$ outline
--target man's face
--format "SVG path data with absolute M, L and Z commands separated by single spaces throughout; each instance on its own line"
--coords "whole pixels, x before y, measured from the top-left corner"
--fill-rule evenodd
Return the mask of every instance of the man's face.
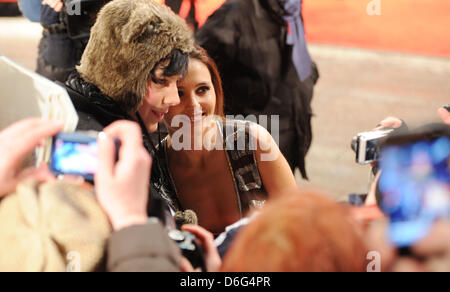
M 149 132 L 153 132 L 157 130 L 158 123 L 163 120 L 165 115 L 169 112 L 169 108 L 172 106 L 178 105 L 180 102 L 177 85 L 177 81 L 181 79 L 182 75 L 169 76 L 171 77 L 164 76 L 164 71 L 165 67 L 169 61 L 167 61 L 157 66 L 153 74 L 154 78 L 149 78 L 147 88 L 147 94 L 144 100 L 144 104 L 139 111 L 144 120 L 144 121 L 148 128 Z

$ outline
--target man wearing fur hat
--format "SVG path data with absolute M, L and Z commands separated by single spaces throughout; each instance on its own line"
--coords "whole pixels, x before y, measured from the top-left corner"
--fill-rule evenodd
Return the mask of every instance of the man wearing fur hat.
M 78 130 L 100 130 L 117 120 L 132 120 L 140 123 L 144 136 L 144 143 L 150 152 L 151 146 L 149 134 L 156 131 L 160 122 L 170 107 L 179 103 L 177 81 L 186 73 L 189 53 L 193 48 L 193 37 L 182 19 L 175 15 L 170 9 L 151 0 L 114 0 L 103 7 L 99 13 L 97 20 L 91 31 L 91 36 L 76 72 L 70 76 L 65 85 L 78 112 L 80 119 Z
M 92 130 L 101 131 L 106 127 L 118 120 L 127 120 L 139 122 L 143 135 L 143 143 L 148 152 L 152 153 L 153 149 L 150 134 L 157 131 L 159 122 L 163 120 L 170 107 L 179 104 L 180 100 L 178 93 L 177 81 L 183 77 L 187 71 L 189 54 L 194 48 L 194 41 L 192 33 L 183 20 L 167 7 L 150 0 L 115 0 L 110 2 L 101 9 L 91 30 L 91 35 L 76 72 L 70 76 L 65 85 L 79 116 L 78 130 Z M 127 245 L 128 235 L 121 234 L 113 240 L 118 246 Z M 157 161 L 153 161 L 153 169 L 158 169 Z M 160 196 L 152 190 L 152 197 Z M 111 254 L 121 254 L 112 249 Z M 135 230 L 133 234 L 140 233 Z
M 148 152 L 153 153 L 155 148 L 153 141 L 160 140 L 150 135 L 158 130 L 158 125 L 171 106 L 179 104 L 180 100 L 178 93 L 177 82 L 187 72 L 188 62 L 188 54 L 193 50 L 194 42 L 192 33 L 182 19 L 165 6 L 150 0 L 113 0 L 102 8 L 92 29 L 90 38 L 76 72 L 72 74 L 66 82 L 65 86 L 79 115 L 79 122 L 77 130 L 90 130 L 101 131 L 116 120 L 128 120 L 138 122 L 143 134 L 143 143 Z M 151 188 L 151 197 L 157 199 L 161 197 L 160 191 Z M 152 171 L 159 171 L 158 161 L 154 161 Z

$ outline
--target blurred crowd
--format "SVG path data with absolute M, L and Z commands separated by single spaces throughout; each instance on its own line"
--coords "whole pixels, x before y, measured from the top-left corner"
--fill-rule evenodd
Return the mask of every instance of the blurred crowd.
M 320 73 L 307 48 L 300 0 L 177 0 L 100 0 L 96 1 L 24 0 L 19 2 L 23 14 L 32 21 L 39 21 L 43 26 L 36 71 L 66 89 L 79 117 L 76 131 L 96 131 L 97 167 L 91 178 L 84 173 L 56 170 L 54 163 L 38 165 L 31 163 L 35 149 L 63 131 L 63 123 L 32 117 L 17 122 L 0 131 L 0 151 L 6 155 L 0 161 L 0 246 L 9 252 L 0 256 L 0 271 L 81 271 L 284 272 L 317 271 L 328 272 L 403 271 L 450 271 L 450 110 L 447 106 L 436 110 L 442 122 L 411 129 L 398 117 L 388 117 L 370 131 L 356 137 L 353 146 L 358 162 L 370 165 L 374 180 L 367 194 L 353 197 L 346 203 L 337 203 L 318 191 L 305 190 L 297 186 L 293 173 L 298 169 L 304 179 L 308 179 L 305 159 L 313 138 L 311 123 L 313 112 L 311 103 Z M 81 3 L 79 15 L 67 13 Z M 81 170 L 86 161 L 71 159 Z

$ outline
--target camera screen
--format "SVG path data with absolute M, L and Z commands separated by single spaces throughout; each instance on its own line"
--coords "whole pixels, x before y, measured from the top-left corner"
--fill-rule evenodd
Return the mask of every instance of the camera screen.
M 392 242 L 400 247 L 410 246 L 428 234 L 429 228 L 436 219 L 450 216 L 450 139 L 445 137 L 430 141 L 422 141 L 404 145 L 390 146 L 383 150 L 380 163 L 382 171 L 379 183 L 379 187 L 383 197 L 383 209 L 390 216 L 391 222 L 389 232 L 389 236 Z
M 373 139 L 375 140 L 370 140 L 366 141 L 366 157 L 365 155 L 366 161 L 377 161 L 379 158 L 380 139 Z
M 80 175 L 94 175 L 97 169 L 98 160 L 97 157 L 97 145 L 96 141 L 88 142 L 84 143 L 80 142 L 69 141 L 59 138 L 55 138 L 52 156 L 52 169 L 58 173 Z

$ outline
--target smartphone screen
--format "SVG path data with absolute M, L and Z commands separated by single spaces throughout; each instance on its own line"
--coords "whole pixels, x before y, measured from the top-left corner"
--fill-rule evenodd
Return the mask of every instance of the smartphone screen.
M 450 140 L 447 136 L 432 140 L 413 142 L 402 145 L 394 145 L 388 146 L 382 150 L 380 164 L 382 171 L 379 182 L 379 187 L 383 197 L 382 208 L 390 217 L 389 239 L 398 247 L 406 247 L 410 246 L 427 235 L 434 221 L 438 218 L 450 217 Z
M 93 181 L 93 178 L 98 166 L 97 146 L 97 142 L 95 138 L 80 135 L 70 134 L 61 134 L 54 137 L 53 142 L 53 147 L 51 161 L 51 170 L 57 174 L 66 174 L 83 176 L 87 181 Z

